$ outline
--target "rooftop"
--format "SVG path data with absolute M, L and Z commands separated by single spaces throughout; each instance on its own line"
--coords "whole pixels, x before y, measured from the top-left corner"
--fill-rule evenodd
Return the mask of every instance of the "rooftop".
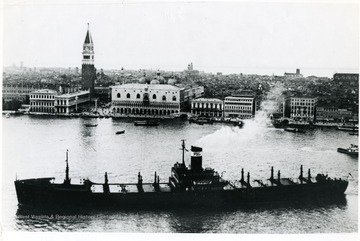
M 57 92 L 58 91 L 47 89 L 39 89 L 41 90 L 37 90 L 31 93 L 38 94 L 56 94 Z
M 172 90 L 177 91 L 183 89 L 183 88 L 172 85 L 164 84 L 150 84 L 132 83 L 128 83 L 130 84 L 126 84 L 113 86 L 110 88 L 119 89 L 142 89 L 147 88 L 150 90 Z
M 199 98 L 194 100 L 192 101 L 210 102 L 222 102 L 222 100 L 215 98 Z
M 61 99 L 61 97 L 65 98 L 77 96 L 85 94 L 89 94 L 90 93 L 87 89 L 86 91 L 81 91 L 69 93 L 63 94 L 56 97 L 60 97 Z

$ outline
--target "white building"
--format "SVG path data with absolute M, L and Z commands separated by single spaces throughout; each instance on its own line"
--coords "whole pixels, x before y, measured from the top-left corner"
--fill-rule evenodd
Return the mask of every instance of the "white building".
M 318 101 L 318 97 L 290 97 L 287 101 L 287 103 L 290 107 L 290 116 L 291 118 L 305 120 L 310 121 L 314 121 L 315 113 L 315 109 Z
M 191 101 L 191 113 L 194 115 L 200 116 L 215 117 L 223 117 L 224 104 L 222 100 L 214 98 L 200 98 Z
M 184 102 L 184 88 L 178 87 L 174 85 L 160 84 L 153 80 L 151 84 L 124 84 L 111 87 L 112 112 L 115 116 L 128 115 L 154 115 L 169 116 L 179 114 Z
M 253 118 L 255 114 L 255 104 L 254 95 L 251 93 L 247 93 L 243 93 L 235 94 L 232 96 L 225 97 L 224 104 L 224 116 L 227 118 L 232 118 L 236 117 L 237 118 L 246 119 Z
M 55 97 L 55 108 L 57 113 L 64 113 L 68 114 L 72 112 L 77 111 L 78 107 L 79 106 L 90 101 L 90 91 L 89 90 L 85 91 L 82 91 L 64 94 Z
M 55 113 L 55 99 L 57 95 L 57 91 L 46 89 L 42 89 L 30 93 L 30 112 L 51 113 Z
M 45 113 L 63 113 L 68 114 L 76 110 L 79 105 L 90 102 L 90 91 L 83 91 L 65 94 L 59 95 L 57 91 L 54 90 L 44 89 L 41 90 L 35 91 L 30 94 L 30 112 Z

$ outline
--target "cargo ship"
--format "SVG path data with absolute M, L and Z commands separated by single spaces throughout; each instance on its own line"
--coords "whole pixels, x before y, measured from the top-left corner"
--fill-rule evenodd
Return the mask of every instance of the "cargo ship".
M 15 180 L 16 193 L 19 204 L 43 207 L 88 207 L 92 208 L 101 207 L 122 209 L 132 207 L 138 208 L 167 207 L 171 208 L 191 206 L 210 207 L 220 207 L 231 206 L 240 207 L 252 204 L 303 199 L 307 200 L 320 197 L 329 200 L 343 198 L 349 182 L 345 179 L 331 178 L 323 174 L 318 174 L 313 178 L 309 168 L 307 175 L 303 175 L 303 169 L 301 165 L 299 177 L 293 179 L 281 177 L 280 170 L 274 177 L 274 170 L 272 166 L 268 180 L 251 180 L 249 171 L 245 177 L 244 169 L 241 170 L 241 176 L 239 180 L 231 181 L 223 179 L 218 172 L 211 168 L 202 168 L 202 147 L 191 146 L 191 163 L 187 166 L 184 160 L 186 149 L 184 139 L 182 145 L 182 162 L 175 163 L 171 170 L 171 174 L 167 182 L 161 182 L 155 171 L 153 182 L 145 183 L 139 171 L 136 183 L 110 183 L 106 172 L 103 183 L 96 183 L 84 178 L 80 184 L 74 184 L 69 176 L 69 170 L 68 151 L 66 157 L 65 180 L 60 183 L 55 183 L 55 177 Z

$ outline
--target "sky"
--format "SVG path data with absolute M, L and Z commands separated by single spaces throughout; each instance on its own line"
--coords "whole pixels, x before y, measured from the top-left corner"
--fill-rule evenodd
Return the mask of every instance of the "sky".
M 5 0 L 3 8 L 3 66 L 20 65 L 21 60 L 26 67 L 81 67 L 82 47 L 85 38 L 88 22 L 94 43 L 95 55 L 95 68 L 100 69 L 157 69 L 169 71 L 180 71 L 186 69 L 188 64 L 192 62 L 195 69 L 207 72 L 213 72 L 253 74 L 282 75 L 286 72 L 294 73 L 296 68 L 301 69 L 301 73 L 307 76 L 311 75 L 331 77 L 334 73 L 343 72 L 359 73 L 359 8 L 358 1 L 348 1 L 344 3 L 335 1 L 309 2 L 246 2 L 242 1 L 228 2 L 187 2 L 183 1 L 161 2 L 137 2 L 106 0 L 65 0 L 61 1 L 29 0 Z

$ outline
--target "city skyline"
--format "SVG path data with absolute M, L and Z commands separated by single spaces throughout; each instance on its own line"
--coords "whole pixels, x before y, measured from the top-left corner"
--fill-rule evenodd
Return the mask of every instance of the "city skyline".
M 95 57 L 95 68 L 100 69 L 159 69 L 167 71 L 180 71 L 185 69 L 191 61 L 194 65 L 194 69 L 207 72 L 212 72 L 277 75 L 281 75 L 285 72 L 294 72 L 298 67 L 305 76 L 313 75 L 330 77 L 337 72 L 358 72 L 359 60 L 359 28 L 358 5 L 354 3 L 288 3 L 204 2 L 159 2 L 155 3 L 106 1 L 101 3 L 94 1 L 56 2 L 50 3 L 37 0 L 13 4 L 6 1 L 4 5 L 3 58 L 3 66 L 18 65 L 22 62 L 27 67 L 81 67 L 81 54 L 88 22 L 94 43 Z

